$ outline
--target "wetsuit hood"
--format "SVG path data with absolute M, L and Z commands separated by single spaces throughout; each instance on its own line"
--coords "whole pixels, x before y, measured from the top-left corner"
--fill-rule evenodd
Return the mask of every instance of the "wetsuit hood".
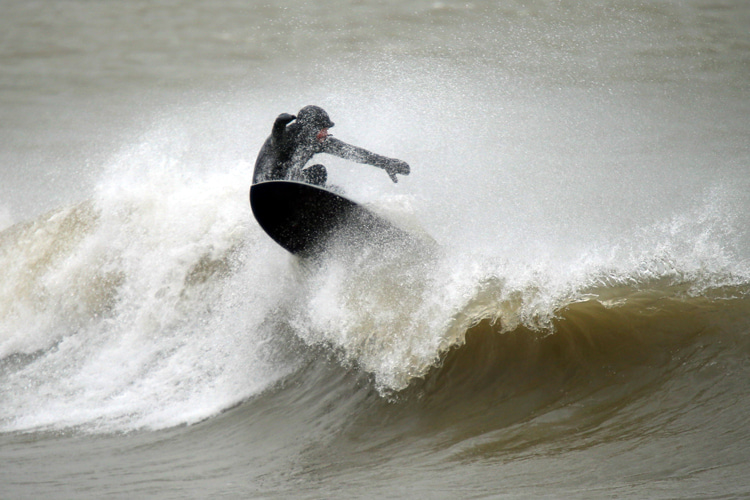
M 300 110 L 297 115 L 297 123 L 307 129 L 313 129 L 317 130 L 330 128 L 334 126 L 334 124 L 330 119 L 327 113 L 321 108 L 317 106 L 309 105 Z

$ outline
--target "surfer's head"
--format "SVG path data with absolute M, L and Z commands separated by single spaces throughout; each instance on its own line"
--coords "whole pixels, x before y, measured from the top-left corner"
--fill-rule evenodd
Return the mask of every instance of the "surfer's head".
M 328 135 L 328 128 L 333 127 L 334 123 L 330 119 L 327 113 L 321 107 L 310 105 L 301 109 L 297 115 L 297 122 L 309 135 L 315 135 L 316 139 L 322 142 Z

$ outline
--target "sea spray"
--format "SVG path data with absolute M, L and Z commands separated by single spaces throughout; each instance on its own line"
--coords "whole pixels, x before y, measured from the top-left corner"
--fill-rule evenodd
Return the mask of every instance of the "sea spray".
M 203 419 L 259 392 L 294 367 L 294 360 L 278 358 L 267 340 L 275 333 L 262 325 L 279 298 L 263 284 L 286 272 L 287 258 L 262 239 L 262 232 L 251 225 L 244 184 L 245 164 L 239 165 L 235 173 L 185 176 L 168 161 L 142 175 L 124 170 L 101 183 L 95 199 L 4 231 L 0 256 L 9 271 L 2 277 L 2 321 L 3 403 L 0 421 L 5 429 L 82 427 L 102 430 L 164 427 Z

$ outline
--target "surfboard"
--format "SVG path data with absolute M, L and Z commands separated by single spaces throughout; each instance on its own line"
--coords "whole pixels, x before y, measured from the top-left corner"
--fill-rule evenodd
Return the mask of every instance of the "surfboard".
M 322 252 L 330 240 L 335 239 L 343 243 L 384 242 L 390 239 L 407 237 L 407 233 L 387 220 L 348 198 L 325 188 L 305 183 L 293 181 L 274 180 L 252 184 L 250 191 L 250 203 L 252 211 L 261 228 L 277 243 L 292 254 L 303 256 L 309 256 Z

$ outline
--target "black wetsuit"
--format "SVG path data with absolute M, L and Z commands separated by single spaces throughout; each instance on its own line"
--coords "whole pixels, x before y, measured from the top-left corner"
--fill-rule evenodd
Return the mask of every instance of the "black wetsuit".
M 295 180 L 324 186 L 327 176 L 325 169 L 322 165 L 305 166 L 315 154 L 326 153 L 346 159 L 383 168 L 394 182 L 398 182 L 395 174 L 408 175 L 410 171 L 409 165 L 401 160 L 391 159 L 348 144 L 328 135 L 326 130 L 334 125 L 324 110 L 316 106 L 307 106 L 298 112 L 298 117 L 284 113 L 277 117 L 273 126 L 272 133 L 265 142 L 257 158 L 253 178 L 253 184 L 269 180 Z

